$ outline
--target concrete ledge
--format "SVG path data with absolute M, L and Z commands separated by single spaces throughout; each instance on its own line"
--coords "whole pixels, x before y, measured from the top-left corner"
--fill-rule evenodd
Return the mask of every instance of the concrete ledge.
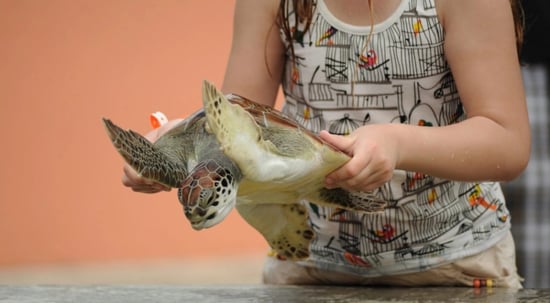
M 83 285 L 63 286 L 20 286 L 0 286 L 0 302 L 32 303 L 37 302 L 83 302 L 122 303 L 183 302 L 218 303 L 225 302 L 234 303 L 259 302 L 283 302 L 287 303 L 296 302 L 368 302 L 372 303 L 379 302 L 470 302 L 507 303 L 511 302 L 522 303 L 550 302 L 550 289 L 526 289 L 517 291 L 506 289 L 439 288 L 376 288 L 308 286 L 265 286 L 261 285 L 205 286 L 147 285 L 135 286 L 130 285 L 110 286 L 87 286 Z

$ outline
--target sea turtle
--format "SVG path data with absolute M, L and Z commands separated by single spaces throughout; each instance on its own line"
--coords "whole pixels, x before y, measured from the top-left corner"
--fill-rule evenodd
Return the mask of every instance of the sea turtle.
M 203 110 L 197 112 L 159 138 L 154 144 L 135 132 L 123 130 L 105 118 L 104 123 L 112 142 L 129 165 L 145 178 L 178 189 L 178 195 L 186 216 L 194 229 L 208 228 L 222 221 L 235 206 L 242 217 L 262 234 L 274 251 L 282 258 L 298 260 L 309 257 L 309 245 L 314 233 L 308 223 L 308 208 L 304 206 L 306 200 L 321 206 L 327 206 L 343 210 L 366 212 L 382 211 L 386 203 L 371 193 L 354 193 L 339 189 L 326 189 L 323 185 L 323 179 L 330 172 L 348 161 L 349 157 L 322 140 L 315 134 L 302 127 L 276 110 L 236 95 L 225 96 L 206 80 L 203 85 Z

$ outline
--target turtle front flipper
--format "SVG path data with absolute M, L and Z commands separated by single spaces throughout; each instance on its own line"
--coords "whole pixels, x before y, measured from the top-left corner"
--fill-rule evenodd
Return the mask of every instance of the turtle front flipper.
M 271 247 L 277 254 L 281 258 L 292 260 L 304 260 L 310 256 L 309 246 L 314 234 L 308 223 L 307 210 L 302 204 L 271 204 L 245 203 L 238 202 L 236 207 L 239 213 L 250 225 L 261 233 Z
M 237 164 L 245 176 L 250 177 L 252 171 L 260 169 L 267 169 L 276 172 L 282 169 L 271 169 L 265 167 L 274 165 L 270 163 L 263 161 L 263 165 L 259 165 L 259 161 L 264 158 L 267 153 L 261 150 L 263 142 L 262 137 L 261 130 L 250 113 L 245 110 L 239 105 L 231 103 L 214 85 L 204 80 L 202 93 L 203 105 L 207 121 L 206 129 L 215 136 L 219 143 L 222 151 Z
M 125 130 L 116 125 L 108 119 L 103 118 L 104 125 L 113 145 L 124 159 L 140 176 L 167 186 L 174 187 L 179 187 L 181 183 L 185 178 L 187 174 L 185 165 L 173 159 L 148 140 L 141 135 L 131 130 Z
M 203 81 L 203 103 L 207 121 L 207 130 L 215 136 L 224 154 L 236 163 L 245 177 L 256 182 L 288 182 L 292 179 L 298 179 L 308 174 L 309 161 L 315 157 L 315 153 L 301 150 L 301 143 L 308 143 L 307 139 L 300 135 L 294 127 L 289 132 L 289 127 L 261 127 L 256 121 L 255 117 L 238 103 L 229 101 L 211 82 Z M 290 152 L 284 153 L 275 143 L 280 142 L 293 141 L 299 144 L 292 149 L 304 151 L 304 155 L 297 155 L 299 152 Z M 259 108 L 260 104 L 250 105 Z M 266 109 L 262 109 L 266 115 Z M 266 116 L 266 121 L 270 119 Z

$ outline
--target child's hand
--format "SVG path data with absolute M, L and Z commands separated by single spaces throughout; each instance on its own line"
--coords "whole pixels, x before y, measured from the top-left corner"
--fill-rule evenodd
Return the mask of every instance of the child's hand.
M 144 178 L 139 175 L 136 171 L 127 164 L 125 164 L 123 168 L 122 183 L 124 186 L 129 187 L 135 192 L 148 193 L 156 193 L 162 191 L 169 191 L 172 189 L 166 186 Z M 144 137 L 152 142 L 154 142 L 165 133 L 183 120 L 181 118 L 176 120 L 172 120 L 148 133 Z
M 133 191 L 143 193 L 156 193 L 162 191 L 170 191 L 171 188 L 155 182 L 146 179 L 138 175 L 136 171 L 127 164 L 125 164 L 123 168 L 123 173 L 122 180 L 123 186 L 130 187 Z
M 391 135 L 391 125 L 373 125 L 371 126 L 363 126 L 347 136 L 332 135 L 326 131 L 321 131 L 320 136 L 325 140 L 353 158 L 339 168 L 327 175 L 325 179 L 325 187 L 332 188 L 340 187 L 352 191 L 369 191 L 379 187 L 391 179 L 398 159 L 397 142 Z

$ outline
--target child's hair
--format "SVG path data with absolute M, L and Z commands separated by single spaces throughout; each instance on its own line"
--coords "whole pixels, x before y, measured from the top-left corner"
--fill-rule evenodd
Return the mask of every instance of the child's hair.
M 296 29 L 292 28 L 289 24 L 289 12 L 291 11 L 295 12 L 294 16 L 294 24 L 301 24 L 302 27 L 301 32 L 306 33 L 310 26 L 313 18 L 313 12 L 316 4 L 316 0 L 281 0 L 280 2 L 277 20 L 277 24 L 282 31 L 285 38 L 288 43 L 291 59 L 295 61 L 294 47 L 292 41 L 293 33 Z M 523 30 L 524 20 L 523 11 L 519 0 L 509 0 L 510 2 L 515 24 L 515 32 L 517 44 L 518 55 L 523 41 Z M 369 5 L 372 15 L 372 0 L 369 0 Z
M 294 13 L 294 24 L 303 24 L 303 33 L 307 32 L 311 24 L 313 17 L 313 13 L 315 5 L 315 0 L 281 0 L 280 3 L 276 22 L 283 34 L 289 48 L 291 60 L 295 63 L 295 55 L 293 43 L 293 33 L 296 29 L 291 28 L 289 22 L 290 16 L 288 15 L 292 10 Z
M 520 52 L 522 47 L 524 34 L 524 22 L 525 22 L 523 9 L 521 5 L 520 0 L 510 0 L 514 21 L 515 27 L 516 40 L 518 53 Z

